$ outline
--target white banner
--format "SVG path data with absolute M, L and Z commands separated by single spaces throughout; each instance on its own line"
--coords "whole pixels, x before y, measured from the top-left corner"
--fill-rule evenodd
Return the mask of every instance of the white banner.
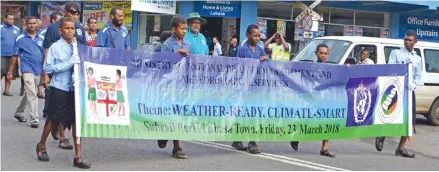
M 135 11 L 150 12 L 158 13 L 171 14 L 175 14 L 176 12 L 176 1 L 168 0 L 132 0 L 131 5 L 131 10 Z

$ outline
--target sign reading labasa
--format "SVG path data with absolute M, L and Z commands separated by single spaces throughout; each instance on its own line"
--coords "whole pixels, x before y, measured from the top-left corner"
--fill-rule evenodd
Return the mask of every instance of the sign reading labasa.
M 408 30 L 413 30 L 417 32 L 417 35 L 418 39 L 429 40 L 434 40 L 439 41 L 439 18 L 426 17 L 418 16 L 401 16 L 400 29 L 400 37 L 403 38 L 405 34 Z
M 199 13 L 201 16 L 212 17 L 224 17 L 239 18 L 240 16 L 241 6 L 241 2 L 239 1 L 215 1 L 209 0 L 207 1 L 195 1 L 194 3 L 194 7 L 195 11 Z
M 125 138 L 134 139 L 166 139 L 220 141 L 244 140 L 271 141 L 314 140 L 372 137 L 379 136 L 406 136 L 411 134 L 409 128 L 412 119 L 409 111 L 407 83 L 408 68 L 405 64 L 349 67 L 338 65 L 331 65 L 303 62 L 261 61 L 254 59 L 196 56 L 192 55 L 184 58 L 179 54 L 130 51 L 93 47 L 79 46 L 79 55 L 83 60 L 79 66 L 79 99 L 76 103 L 77 111 L 81 113 L 76 118 L 81 137 Z

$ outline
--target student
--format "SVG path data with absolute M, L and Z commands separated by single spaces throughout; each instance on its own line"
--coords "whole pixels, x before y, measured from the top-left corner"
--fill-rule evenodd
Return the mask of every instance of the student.
M 76 167 L 85 169 L 91 167 L 91 164 L 84 160 L 81 155 L 81 148 L 79 139 L 76 135 L 75 116 L 75 110 L 74 89 L 72 80 L 73 66 L 75 64 L 79 64 L 80 60 L 78 56 L 73 54 L 72 42 L 75 34 L 75 22 L 72 18 L 65 17 L 60 20 L 60 26 L 59 31 L 62 35 L 61 39 L 51 45 L 47 54 L 46 60 L 44 63 L 43 68 L 46 73 L 52 76 L 52 79 L 49 84 L 50 94 L 49 112 L 47 118 L 43 131 L 40 142 L 37 144 L 36 149 L 38 160 L 43 161 L 49 161 L 50 159 L 46 149 L 46 140 L 51 130 L 52 126 L 56 128 L 60 124 L 66 128 L 72 129 L 72 136 L 74 141 L 75 151 L 75 156 L 72 164 Z
M 173 32 L 172 36 L 167 39 L 163 44 L 161 48 L 161 52 L 167 52 L 178 53 L 186 57 L 188 56 L 190 51 L 191 51 L 191 45 L 185 40 L 184 39 L 186 33 L 187 27 L 187 23 L 185 19 L 181 16 L 176 16 L 172 18 L 171 22 L 172 32 Z M 187 159 L 187 154 L 183 152 L 179 142 L 178 140 L 174 140 L 173 143 L 174 143 L 174 147 L 172 152 L 172 156 L 175 158 L 180 159 Z M 158 140 L 158 146 L 161 148 L 165 148 L 167 144 L 167 140 Z

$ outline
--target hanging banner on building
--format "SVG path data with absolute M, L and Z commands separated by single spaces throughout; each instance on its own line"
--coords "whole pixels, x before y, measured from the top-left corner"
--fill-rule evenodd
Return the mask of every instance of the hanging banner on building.
M 417 39 L 424 40 L 426 40 L 439 41 L 439 18 L 437 17 L 427 17 L 419 16 L 405 15 L 401 15 L 400 17 L 399 36 L 400 38 L 404 38 L 405 34 L 408 30 L 412 30 L 416 31 L 417 35 Z
M 386 29 L 382 28 L 380 30 L 380 38 L 389 38 L 390 36 L 390 29 Z
M 267 20 L 258 18 L 257 21 L 257 25 L 261 32 L 261 39 L 265 40 L 266 38 L 267 40 Z
M 40 27 L 43 28 L 47 28 L 50 23 L 50 15 L 54 12 L 59 12 L 62 14 L 64 13 L 64 9 L 65 5 L 69 2 L 54 1 L 50 2 L 48 1 L 44 1 L 42 2 L 41 3 L 41 14 L 40 18 L 42 22 L 42 23 Z M 81 6 L 81 2 L 77 2 L 79 6 L 80 4 Z
M 353 36 L 353 30 L 354 30 L 353 26 L 344 26 L 343 33 L 344 35 L 342 36 Z
M 153 27 L 154 32 L 160 32 L 160 16 L 154 16 L 154 29 Z
M 211 17 L 223 17 L 236 18 L 240 18 L 241 14 L 240 15 L 241 7 L 241 2 L 239 1 L 214 1 L 211 0 L 207 1 L 195 1 L 194 4 L 194 10 L 200 14 L 200 16 Z
M 354 29 L 353 37 L 354 36 L 363 36 L 363 28 L 359 26 L 355 26 Z
M 282 34 L 283 35 L 285 36 L 286 34 L 286 21 L 281 20 L 277 20 L 277 31 L 280 31 Z
M 131 10 L 135 11 L 148 12 L 158 13 L 165 14 L 175 14 L 176 12 L 176 1 L 170 0 L 132 0 L 131 3 Z
M 409 109 L 407 84 L 408 66 L 403 64 L 387 65 L 361 65 L 349 67 L 342 65 L 331 65 L 303 62 L 260 61 L 256 59 L 252 59 L 200 56 L 191 56 L 183 58 L 180 54 L 168 53 L 156 53 L 103 48 L 78 45 L 79 53 L 82 61 L 79 67 L 78 87 L 79 99 L 76 103 L 78 113 L 76 118 L 81 137 L 122 138 L 129 139 L 203 140 L 210 141 L 281 141 L 367 138 L 379 136 L 404 136 L 411 135 L 411 117 Z
M 131 2 L 129 1 L 107 1 L 103 2 L 89 1 L 85 1 L 84 3 L 83 18 L 83 24 L 86 28 L 87 26 L 87 20 L 91 17 L 93 17 L 97 19 L 97 26 L 99 29 L 103 27 L 109 20 L 110 22 L 110 14 L 112 7 L 117 6 L 121 8 L 124 13 L 124 17 L 123 26 L 125 26 L 129 30 L 132 26 L 132 19 Z
M 298 41 L 302 41 L 306 40 L 304 38 L 304 31 L 303 27 L 302 22 L 296 22 L 295 25 L 294 40 Z

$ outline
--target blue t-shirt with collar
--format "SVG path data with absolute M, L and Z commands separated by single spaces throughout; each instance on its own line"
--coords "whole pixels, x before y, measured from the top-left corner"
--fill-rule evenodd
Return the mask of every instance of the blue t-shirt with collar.
M 244 58 L 249 58 L 258 59 L 262 56 L 266 56 L 264 49 L 259 46 L 256 45 L 255 47 L 255 51 L 252 50 L 249 45 L 248 42 L 245 42 L 243 45 L 238 48 L 237 53 L 237 57 Z
M 5 23 L 3 22 L 1 26 L 1 56 L 12 56 L 14 52 L 14 48 L 17 37 L 21 34 L 20 30 L 17 26 L 13 25 L 9 26 Z
M 111 48 L 122 49 L 126 49 L 130 46 L 130 42 L 128 30 L 125 27 L 121 26 L 116 30 L 116 28 L 115 30 L 109 21 L 103 28 L 99 30 L 97 37 L 96 43 L 96 47 L 102 47 Z M 112 39 L 114 43 L 114 47 L 113 46 Z
M 184 49 L 188 51 L 189 53 L 192 48 L 191 44 L 187 41 L 183 39 L 183 41 L 181 47 L 175 39 L 174 36 L 171 36 L 164 42 L 161 48 L 161 52 L 170 52 L 174 53 L 179 49 Z
M 58 21 L 54 23 L 50 25 L 49 25 L 44 36 L 45 38 L 43 43 L 43 47 L 45 48 L 49 48 L 52 44 L 56 42 L 61 38 L 61 34 L 59 32 L 60 25 L 60 21 Z M 75 25 L 75 36 L 78 42 L 78 43 L 87 45 L 86 43 L 85 28 L 78 22 L 76 22 Z
M 24 73 L 32 73 L 35 75 L 40 75 L 42 72 L 42 65 L 43 45 L 44 37 L 40 35 L 37 33 L 33 39 L 31 36 L 29 36 L 27 31 L 26 31 L 17 37 L 14 50 L 14 56 L 19 56 L 20 58 L 20 64 L 21 72 Z

